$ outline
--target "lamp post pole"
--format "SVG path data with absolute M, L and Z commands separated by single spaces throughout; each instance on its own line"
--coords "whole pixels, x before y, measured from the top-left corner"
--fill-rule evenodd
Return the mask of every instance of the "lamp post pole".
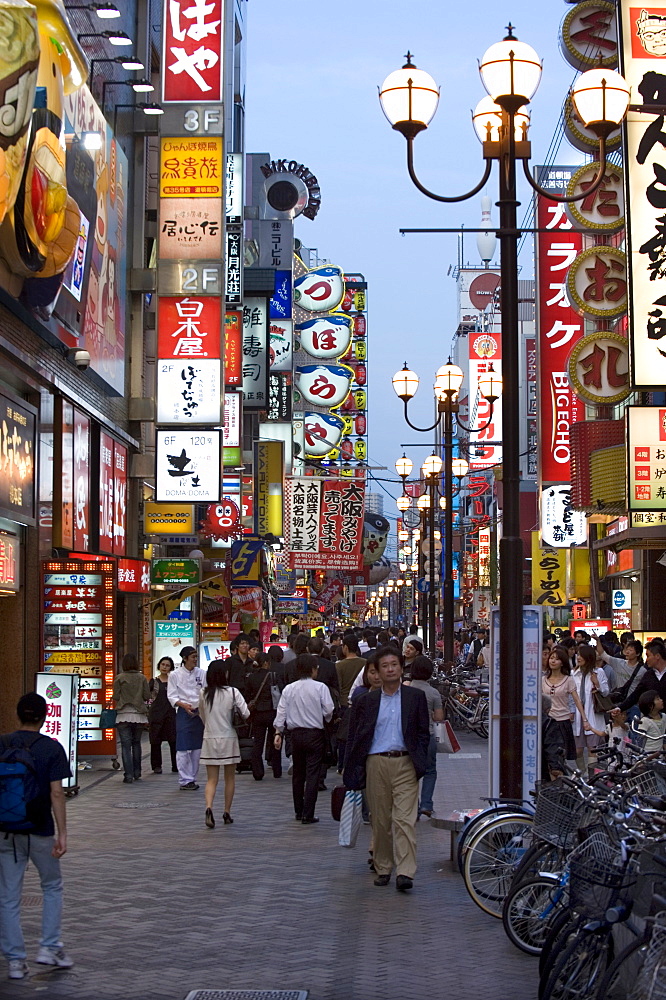
M 437 625 L 437 577 L 435 561 L 435 512 L 436 488 L 436 475 L 432 473 L 428 476 L 430 504 L 428 512 L 429 530 L 429 581 L 428 604 L 428 643 L 430 656 L 434 656 L 436 651 Z
M 443 659 L 447 665 L 453 662 L 453 632 L 454 608 L 453 563 L 453 495 L 452 473 L 453 451 L 453 417 L 452 408 L 449 404 L 445 410 L 444 429 L 444 480 L 445 514 L 444 557 L 443 604 Z

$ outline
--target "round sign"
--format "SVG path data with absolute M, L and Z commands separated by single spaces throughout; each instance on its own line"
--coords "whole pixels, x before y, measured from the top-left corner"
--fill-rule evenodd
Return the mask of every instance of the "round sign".
M 623 314 L 627 307 L 627 280 L 626 257 L 624 252 L 614 247 L 602 245 L 598 245 L 589 248 L 578 255 L 571 266 L 567 276 L 567 293 L 572 307 L 580 313 L 603 319 L 615 318 Z
M 493 336 L 487 333 L 475 337 L 471 344 L 473 350 L 478 358 L 491 359 L 497 354 L 499 346 L 497 339 Z
M 599 147 L 599 139 L 593 131 L 584 125 L 575 112 L 570 94 L 568 95 L 564 106 L 564 131 L 569 142 L 577 149 L 583 152 L 598 151 Z M 610 152 L 618 148 L 621 143 L 621 130 L 619 125 L 616 130 L 612 131 L 606 140 L 606 151 Z
M 306 365 L 297 367 L 295 374 L 295 380 L 298 390 L 307 401 L 313 404 L 332 408 L 341 404 L 349 394 L 354 375 L 353 369 L 343 365 Z
M 337 446 L 342 436 L 344 426 L 342 418 L 335 414 L 316 412 L 305 412 L 304 417 L 304 448 L 306 457 L 322 458 Z
M 344 275 L 339 267 L 327 266 L 322 266 L 308 272 L 294 281 L 294 302 L 302 309 L 312 312 L 319 313 L 330 312 L 338 307 L 342 301 L 345 291 Z
M 616 68 L 618 60 L 618 52 L 615 4 L 604 0 L 584 0 L 576 4 L 564 17 L 561 28 L 560 41 L 562 54 L 570 65 L 582 72 L 594 67 Z M 598 59 L 601 55 L 601 65 Z
M 607 163 L 604 179 L 599 187 L 592 194 L 582 197 L 591 186 L 600 165 L 599 161 L 583 165 L 571 178 L 568 184 L 566 194 L 570 197 L 575 194 L 581 196 L 581 200 L 566 205 L 567 214 L 577 229 L 593 230 L 608 233 L 618 231 L 624 227 L 623 171 L 621 167 Z
M 495 272 L 489 271 L 477 275 L 470 284 L 468 293 L 472 305 L 480 311 L 484 310 L 490 305 L 497 301 L 497 296 L 496 294 L 500 284 L 500 275 Z
M 598 331 L 581 339 L 574 348 L 570 356 L 568 365 L 569 377 L 577 395 L 581 398 L 595 405 L 608 405 L 615 404 L 627 398 L 631 390 L 629 372 L 629 347 L 628 340 L 620 334 L 609 331 Z
M 618 590 L 614 590 L 612 594 L 613 600 L 613 607 L 617 609 L 623 609 L 627 604 L 627 592 L 630 596 L 630 591 Z
M 335 359 L 343 356 L 351 344 L 351 317 L 343 314 L 336 314 L 320 319 L 312 320 L 296 326 L 302 348 L 312 357 L 320 359 Z

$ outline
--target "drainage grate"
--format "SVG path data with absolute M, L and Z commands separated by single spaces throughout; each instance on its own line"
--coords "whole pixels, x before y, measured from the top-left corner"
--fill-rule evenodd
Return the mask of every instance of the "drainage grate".
M 146 801 L 142 802 L 120 802 L 114 803 L 114 808 L 135 809 L 142 809 L 166 807 L 170 806 L 171 802 L 155 802 Z
M 270 990 L 266 991 L 258 990 L 192 990 L 184 1000 L 307 1000 L 309 990 Z
M 42 896 L 39 894 L 35 895 L 26 895 L 22 897 L 21 902 L 21 907 L 36 907 L 41 905 L 42 901 Z

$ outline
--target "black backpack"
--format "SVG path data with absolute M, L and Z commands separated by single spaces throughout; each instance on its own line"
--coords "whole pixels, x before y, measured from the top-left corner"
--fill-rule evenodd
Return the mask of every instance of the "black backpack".
M 36 762 L 31 750 L 38 739 L 45 738 L 42 734 L 37 734 L 28 746 L 16 739 L 7 747 L 0 752 L 0 831 L 7 833 L 29 833 L 36 828 L 40 803 L 40 787 Z

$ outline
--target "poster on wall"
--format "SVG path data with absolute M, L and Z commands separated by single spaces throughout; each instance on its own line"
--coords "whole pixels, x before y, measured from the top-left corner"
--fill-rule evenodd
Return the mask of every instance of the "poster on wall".
M 35 459 L 36 411 L 34 407 L 3 391 L 0 395 L 0 514 L 20 523 L 34 526 L 35 520 Z
M 285 546 L 291 568 L 339 569 L 362 570 L 363 560 L 361 548 L 363 529 L 365 486 L 357 481 L 333 480 L 322 480 L 311 478 L 293 478 L 286 483 Z
M 161 658 L 167 656 L 172 659 L 176 667 L 181 664 L 180 651 L 184 646 L 196 646 L 195 639 L 196 622 L 188 620 L 180 620 L 176 621 L 154 621 L 153 626 L 153 670 L 155 677 L 159 672 L 157 668 Z

